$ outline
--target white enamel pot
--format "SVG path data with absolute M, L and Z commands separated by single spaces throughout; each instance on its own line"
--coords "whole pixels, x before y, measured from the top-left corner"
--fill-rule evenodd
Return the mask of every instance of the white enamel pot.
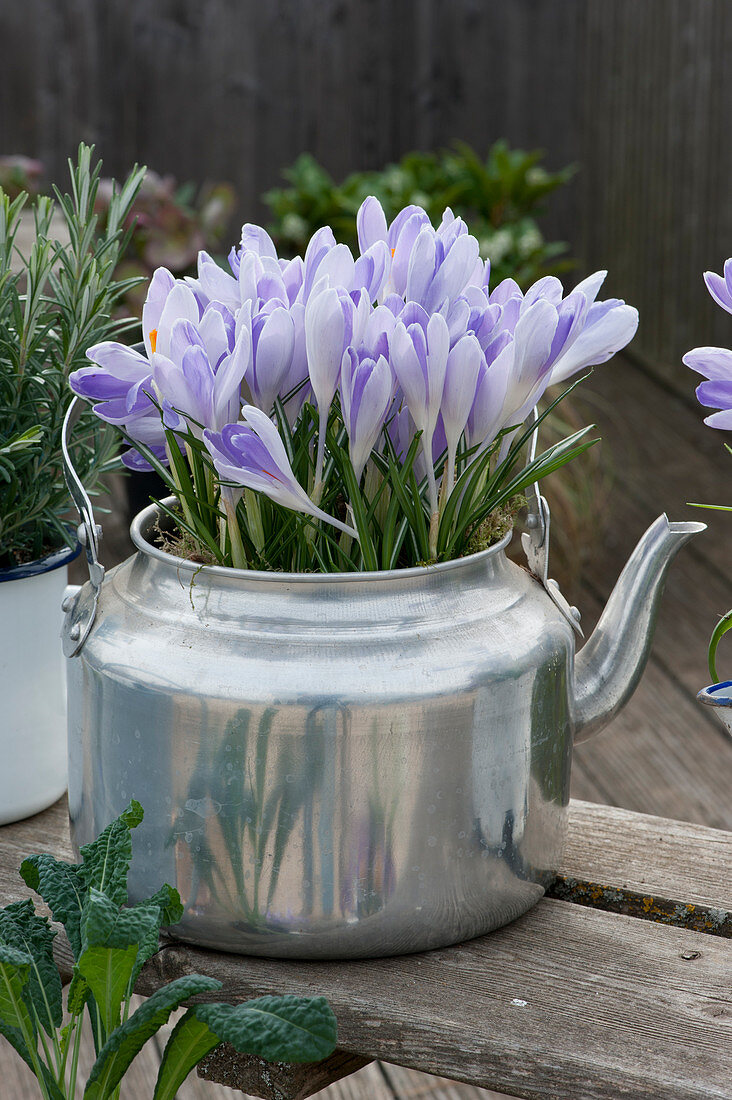
M 66 714 L 65 670 L 60 635 L 63 618 L 62 603 L 67 585 L 67 566 L 80 550 L 64 547 L 42 559 L 12 569 L 0 570 L 0 824 L 21 820 L 49 806 L 63 794 L 67 787 Z

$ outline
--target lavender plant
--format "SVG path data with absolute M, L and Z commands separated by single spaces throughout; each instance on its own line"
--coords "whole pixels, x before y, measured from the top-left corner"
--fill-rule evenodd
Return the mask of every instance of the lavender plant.
M 73 976 L 68 992 L 64 1022 L 61 979 L 53 955 L 55 932 L 47 917 L 38 916 L 30 899 L 0 909 L 0 1032 L 35 1074 L 42 1100 L 75 1100 L 82 1087 L 85 1100 L 119 1100 L 120 1084 L 132 1061 L 175 1011 L 191 998 L 221 989 L 220 981 L 194 973 L 167 983 L 130 1014 L 132 992 L 144 964 L 158 951 L 160 929 L 178 921 L 184 910 L 176 890 L 165 884 L 154 896 L 129 906 L 126 881 L 132 854 L 131 830 L 143 820 L 142 806 L 134 802 L 91 843 L 82 848 L 80 864 L 69 864 L 46 854 L 30 856 L 22 862 L 20 872 L 28 887 L 39 893 L 67 934 L 74 958 Z M 180 1086 L 199 1061 L 223 1040 L 229 1042 L 241 1053 L 253 1054 L 270 1061 L 309 1062 L 327 1057 L 335 1047 L 336 1021 L 323 997 L 266 996 L 234 1006 L 220 1003 L 198 1003 L 186 1009 L 166 1044 L 152 1100 L 174 1100 Z M 79 1051 L 85 1011 L 91 1024 L 96 1058 L 84 1088 L 79 1079 Z
M 697 386 L 696 395 L 701 405 L 717 410 L 704 419 L 704 423 L 711 427 L 727 431 L 732 430 L 732 350 L 714 347 L 698 347 L 683 355 L 683 363 L 706 378 Z M 710 271 L 704 273 L 704 281 L 713 300 L 727 312 L 732 314 L 732 257 L 725 261 L 723 276 Z M 732 609 L 722 617 L 713 631 L 708 648 L 708 661 L 710 673 L 715 684 L 719 679 L 716 663 L 717 648 L 724 634 L 732 628 Z M 696 504 L 693 506 L 722 511 L 732 511 L 732 506 L 726 505 Z M 726 449 L 732 454 L 732 447 L 725 443 Z
M 265 229 L 245 224 L 239 248 L 230 252 L 228 273 L 200 252 L 196 278 L 177 280 L 164 268 L 154 272 L 143 312 L 141 351 L 106 341 L 87 350 L 91 364 L 72 373 L 74 393 L 95 403 L 96 415 L 120 428 L 131 445 L 122 460 L 132 469 L 157 469 L 179 501 L 172 516 L 199 559 L 244 568 L 307 571 L 383 570 L 449 560 L 486 545 L 506 527 L 523 490 L 592 446 L 585 427 L 527 461 L 527 446 L 544 416 L 589 366 L 604 362 L 631 339 L 637 326 L 637 311 L 620 300 L 596 301 L 605 272 L 592 274 L 566 296 L 556 276 L 541 278 L 524 293 L 510 277 L 490 290 L 490 264 L 480 259 L 478 241 L 448 208 L 436 230 L 422 207 L 406 206 L 389 225 L 379 201 L 371 195 L 358 209 L 358 257 L 325 226 L 314 234 L 302 258 L 280 259 Z M 550 385 L 564 385 L 564 391 L 537 417 L 530 416 Z
M 105 231 L 97 235 L 94 206 L 102 163 L 92 164 L 92 148 L 81 144 L 75 166 L 70 161 L 71 194 L 56 193 L 56 202 L 45 196 L 35 198 L 30 209 L 35 228 L 35 240 L 28 256 L 20 256 L 15 248 L 16 233 L 28 196 L 23 191 L 12 201 L 0 187 L 0 569 L 37 559 L 71 540 L 63 518 L 68 509 L 68 496 L 61 469 L 61 429 L 69 398 L 67 377 L 85 361 L 85 348 L 122 330 L 125 324 L 111 321 L 112 308 L 132 283 L 114 279 L 114 270 L 127 238 L 123 226 L 145 171 L 136 167 L 121 186 L 114 186 Z M 115 435 L 93 416 L 85 415 L 77 438 L 80 471 L 92 493 L 115 457 L 118 445 Z M 51 237 L 51 220 L 57 204 L 68 232 L 68 243 L 60 243 Z

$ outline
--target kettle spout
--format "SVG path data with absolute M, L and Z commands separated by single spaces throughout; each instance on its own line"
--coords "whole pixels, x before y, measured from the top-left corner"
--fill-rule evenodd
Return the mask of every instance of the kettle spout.
M 593 634 L 577 655 L 575 662 L 575 742 L 583 741 L 603 729 L 628 701 L 639 682 L 650 651 L 660 599 L 668 569 L 676 554 L 693 535 L 706 529 L 706 525 L 698 522 L 669 522 L 664 513 L 647 530 L 636 547 L 621 574 Z

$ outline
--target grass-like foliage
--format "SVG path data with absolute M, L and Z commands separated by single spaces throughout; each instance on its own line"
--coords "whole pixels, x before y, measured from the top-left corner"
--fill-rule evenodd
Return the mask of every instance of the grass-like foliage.
M 70 372 L 86 363 L 85 349 L 126 329 L 125 322 L 111 319 L 115 305 L 137 280 L 115 280 L 114 271 L 129 236 L 123 227 L 142 181 L 144 169 L 135 167 L 121 185 L 115 187 L 103 231 L 98 233 L 95 206 L 102 162 L 93 163 L 93 148 L 81 144 L 76 163 L 69 162 L 71 190 L 66 195 L 55 189 L 55 199 L 39 195 L 28 205 L 25 192 L 13 200 L 0 188 L 0 569 L 35 560 L 73 540 L 62 519 L 68 510 L 68 496 L 62 473 L 60 440 L 64 415 L 70 399 L 67 382 Z M 84 414 L 75 434 L 78 469 L 88 490 L 94 492 L 117 455 L 116 434 L 89 412 Z M 21 217 L 32 220 L 36 235 L 29 254 L 22 257 L 15 244 Z M 54 213 L 62 220 L 68 240 L 62 243 L 54 238 Z
M 444 452 L 434 464 L 432 482 L 441 483 L 437 512 L 431 507 L 429 475 L 421 446 L 421 433 L 416 433 L 405 456 L 396 456 L 388 431 L 383 431 L 384 451 L 373 451 L 363 477 L 357 479 L 349 454 L 348 440 L 337 397 L 331 407 L 326 428 L 327 455 L 320 489 L 315 493 L 319 425 L 317 409 L 307 402 L 293 428 L 280 401 L 275 402 L 275 418 L 295 478 L 317 498 L 324 511 L 354 528 L 357 539 L 250 490 L 245 490 L 234 509 L 223 505 L 227 482 L 216 473 L 208 450 L 193 431 L 167 431 L 169 466 L 164 465 L 148 447 L 130 439 L 180 502 L 173 509 L 158 501 L 182 535 L 178 541 L 167 539 L 167 549 L 203 563 L 289 572 L 341 572 L 388 570 L 447 561 L 484 549 L 510 528 L 526 488 L 573 460 L 600 440 L 588 437 L 595 425 L 581 429 L 527 460 L 527 447 L 543 421 L 583 378 L 565 389 L 537 418 L 502 431 L 491 445 L 478 453 L 463 448 L 457 455 L 452 490 L 446 489 L 451 479 L 443 476 L 447 456 Z
M 34 1073 L 42 1100 L 118 1100 L 121 1079 L 146 1042 L 168 1021 L 171 1013 L 195 996 L 219 990 L 221 982 L 198 974 L 187 975 L 164 985 L 130 1015 L 130 1004 L 135 982 L 145 962 L 158 950 L 160 928 L 176 923 L 184 911 L 177 891 L 166 884 L 149 899 L 128 906 L 127 876 L 132 854 L 131 830 L 143 819 L 142 807 L 135 801 L 91 843 L 81 849 L 81 864 L 68 864 L 49 855 L 32 855 L 21 864 L 21 875 L 28 886 L 42 896 L 57 922 L 64 926 L 75 959 L 64 1015 L 61 980 L 52 954 L 55 931 L 46 917 L 38 916 L 30 899 L 0 909 L 0 1032 Z M 323 998 L 263 997 L 239 1005 L 199 1003 L 187 1008 L 166 1044 L 152 1100 L 173 1100 L 181 1084 L 199 1061 L 223 1040 L 240 1051 L 272 1061 L 309 1062 L 327 1057 L 335 1048 L 336 1026 L 334 1015 Z M 84 1011 L 89 1015 L 97 1057 L 85 1085 L 79 1078 L 79 1053 Z

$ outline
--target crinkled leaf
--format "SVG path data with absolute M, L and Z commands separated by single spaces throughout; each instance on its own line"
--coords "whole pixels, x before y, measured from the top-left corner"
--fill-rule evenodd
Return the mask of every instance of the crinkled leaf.
M 142 1004 L 128 1020 L 115 1029 L 100 1052 L 90 1074 L 83 1100 L 100 1100 L 111 1093 L 147 1040 L 155 1034 L 161 1026 L 167 1022 L 171 1012 L 192 996 L 220 988 L 221 983 L 214 979 L 198 975 L 191 975 L 177 979 L 160 989 Z
M 197 1018 L 205 1022 L 221 1041 L 227 1041 L 241 1053 L 251 1053 L 268 1061 L 309 1062 L 321 1060 L 333 1052 L 337 1038 L 335 1016 L 324 997 L 308 998 L 292 996 L 265 996 L 234 1006 L 226 1004 L 206 1004 L 193 1007 Z
M 81 950 L 80 920 L 86 889 L 84 882 L 80 877 L 80 866 L 57 860 L 49 854 L 38 854 L 26 858 L 21 864 L 20 873 L 27 886 L 39 894 L 51 909 L 54 920 L 62 924 L 66 931 L 75 959 L 79 957 Z
M 16 1028 L 24 1034 L 36 1034 L 36 1026 L 30 1010 L 27 990 L 32 962 L 30 955 L 11 946 L 0 944 L 0 1019 L 11 1028 Z
M 30 955 L 32 962 L 29 981 L 29 992 L 42 1026 L 49 1035 L 62 1024 L 62 990 L 60 977 L 53 955 L 53 941 L 56 935 L 47 918 L 36 914 L 32 900 L 27 899 L 0 910 L 0 941 Z
M 80 1015 L 89 998 L 91 991 L 89 985 L 79 972 L 75 972 L 72 977 L 67 996 L 67 1009 L 69 1014 L 73 1017 Z
M 162 921 L 162 911 L 159 905 L 151 900 L 141 902 L 134 906 L 122 908 L 116 905 L 104 894 L 92 887 L 82 917 L 82 942 L 85 950 L 89 945 L 119 947 L 136 946 L 137 952 L 130 980 L 133 985 L 144 963 L 157 952 L 159 944 L 159 932 Z M 175 902 L 160 891 L 161 899 L 171 912 L 176 912 Z
M 84 950 L 92 946 L 127 947 L 131 945 L 138 946 L 150 933 L 151 929 L 158 927 L 160 910 L 157 905 L 145 902 L 133 907 L 121 908 L 104 892 L 92 887 L 84 907 L 82 919 L 82 943 Z
M 157 905 L 161 912 L 161 927 L 168 927 L 178 922 L 182 917 L 184 910 L 179 893 L 176 889 L 168 884 L 164 884 L 158 891 L 143 903 L 147 905 L 152 904 Z
M 319 1061 L 332 1053 L 336 1042 L 336 1019 L 324 998 L 278 997 L 267 996 L 234 1006 L 226 1004 L 205 1004 L 193 1006 L 178 1023 L 169 1040 L 162 1059 L 153 1100 L 173 1100 L 178 1088 L 201 1058 L 222 1041 L 230 1042 L 239 1053 L 252 1054 L 270 1061 L 307 1062 Z
M 79 874 L 87 887 L 94 887 L 105 894 L 120 906 L 127 900 L 127 877 L 132 855 L 131 829 L 137 826 L 143 818 L 143 810 L 139 803 L 133 799 L 119 817 L 107 826 L 95 840 L 79 849 L 83 861 Z
M 161 908 L 147 902 L 131 908 L 121 908 L 104 893 L 92 887 L 85 905 L 82 920 L 82 937 L 83 951 L 75 969 L 87 982 L 99 1007 L 105 1028 L 108 1032 L 119 1023 L 121 1003 L 134 983 L 134 977 L 144 962 L 157 948 Z

